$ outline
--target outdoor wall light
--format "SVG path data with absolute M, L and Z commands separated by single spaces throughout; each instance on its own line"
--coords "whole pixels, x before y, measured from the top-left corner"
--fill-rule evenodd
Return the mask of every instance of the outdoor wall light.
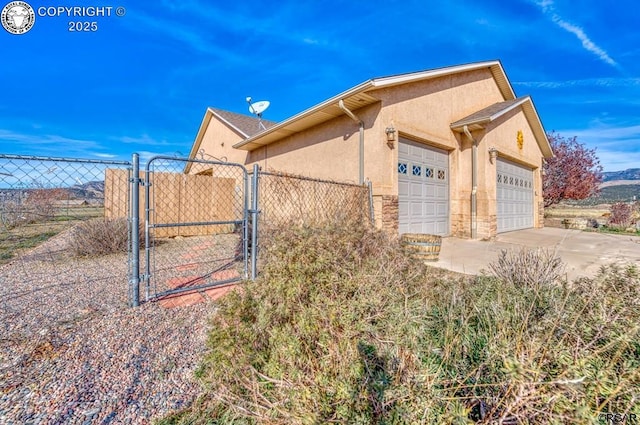
M 385 132 L 387 137 L 387 142 L 388 144 L 396 140 L 395 133 L 396 133 L 396 129 L 392 126 L 385 128 Z
M 490 161 L 493 164 L 497 157 L 498 151 L 495 147 L 492 147 L 489 149 Z

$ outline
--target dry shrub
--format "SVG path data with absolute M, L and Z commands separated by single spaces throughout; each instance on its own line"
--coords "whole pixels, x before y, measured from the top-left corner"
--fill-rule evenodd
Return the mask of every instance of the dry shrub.
M 41 219 L 50 219 L 55 215 L 56 209 L 55 203 L 60 200 L 67 199 L 69 195 L 67 191 L 63 189 L 44 189 L 42 188 L 30 190 L 25 204 Z
M 13 201 L 3 202 L 0 206 L 0 217 L 4 226 L 8 228 L 14 228 L 20 226 L 52 219 L 55 215 L 57 209 L 55 203 L 61 200 L 68 199 L 68 191 L 61 189 L 50 189 L 39 188 L 35 189 L 29 189 L 26 193 L 26 197 L 21 201 Z
M 312 424 L 328 423 L 379 424 L 501 423 L 505 424 L 596 423 L 600 412 L 640 413 L 640 278 L 637 268 L 603 268 L 597 277 L 568 284 L 536 284 L 484 276 L 469 278 L 428 268 L 406 258 L 397 244 L 378 232 L 363 228 L 289 228 L 270 234 L 261 252 L 266 261 L 261 277 L 222 299 L 210 331 L 209 352 L 196 373 L 204 384 L 202 397 L 190 408 L 159 422 L 166 424 Z
M 609 218 L 609 224 L 625 228 L 630 226 L 632 224 L 634 211 L 634 205 L 632 204 L 622 202 L 618 202 L 611 205 L 611 214 Z
M 499 257 L 495 262 L 489 264 L 489 269 L 494 276 L 512 285 L 519 286 L 537 286 L 543 284 L 550 284 L 558 281 L 564 276 L 565 270 L 565 264 L 551 251 L 540 249 L 522 249 L 518 251 L 506 250 L 501 250 Z
M 76 256 L 94 256 L 105 255 L 115 253 L 127 252 L 129 241 L 129 229 L 127 219 L 122 218 L 116 219 L 108 219 L 100 218 L 86 221 L 79 224 L 74 228 L 70 241 L 71 249 Z M 141 246 L 144 240 L 144 234 L 141 230 L 140 235 Z

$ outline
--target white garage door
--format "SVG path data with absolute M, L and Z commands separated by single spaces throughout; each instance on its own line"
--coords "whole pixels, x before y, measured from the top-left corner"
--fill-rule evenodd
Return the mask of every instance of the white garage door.
M 499 158 L 497 162 L 497 229 L 498 233 L 533 227 L 533 215 L 534 211 L 533 206 L 534 201 L 533 190 L 533 174 L 532 170 L 523 166 Z
M 399 233 L 418 233 L 433 234 L 445 236 L 449 234 L 449 178 L 448 155 L 446 151 L 401 138 L 398 148 L 398 166 Z

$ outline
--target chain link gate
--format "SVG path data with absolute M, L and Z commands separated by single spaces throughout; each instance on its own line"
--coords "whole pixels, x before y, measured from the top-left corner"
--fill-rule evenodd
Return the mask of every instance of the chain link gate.
M 242 165 L 223 162 L 161 156 L 155 156 L 148 161 L 144 173 L 144 179 L 138 181 L 145 189 L 140 191 L 139 213 L 145 224 L 144 241 L 144 272 L 141 276 L 145 300 L 149 301 L 181 293 L 199 291 L 249 278 L 249 179 L 247 171 Z

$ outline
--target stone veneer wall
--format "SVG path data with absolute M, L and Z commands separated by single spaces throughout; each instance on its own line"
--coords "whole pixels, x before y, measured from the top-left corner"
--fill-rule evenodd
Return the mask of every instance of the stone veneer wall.
M 398 223 L 399 219 L 398 212 L 399 205 L 398 200 L 398 196 L 394 195 L 382 195 L 382 230 L 392 235 L 398 235 Z

